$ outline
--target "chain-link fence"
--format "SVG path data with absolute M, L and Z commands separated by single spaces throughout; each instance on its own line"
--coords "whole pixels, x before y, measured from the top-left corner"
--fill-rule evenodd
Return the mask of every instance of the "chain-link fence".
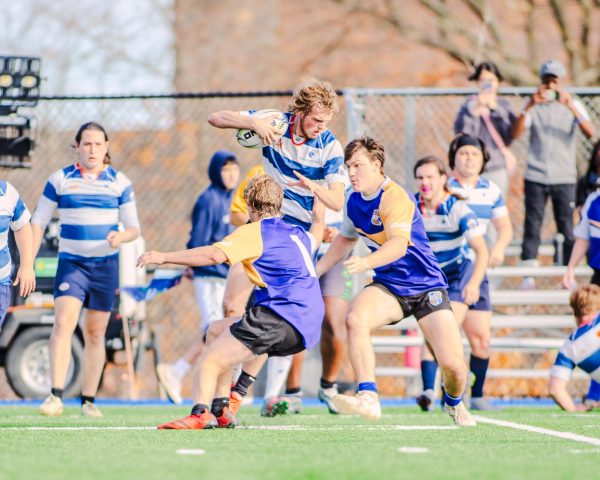
M 208 184 L 207 163 L 215 149 L 230 149 L 238 155 L 244 172 L 260 160 L 260 150 L 244 149 L 236 143 L 234 131 L 214 129 L 207 122 L 208 114 L 215 111 L 272 108 L 286 109 L 290 92 L 251 94 L 224 94 L 121 98 L 43 98 L 35 108 L 20 112 L 35 118 L 34 135 L 37 144 L 31 170 L 5 170 L 2 177 L 14 185 L 33 211 L 49 174 L 77 160 L 72 147 L 75 132 L 82 123 L 93 120 L 103 125 L 109 133 L 112 163 L 129 177 L 134 185 L 143 234 L 149 249 L 166 250 L 183 248 L 188 238 L 191 208 L 197 196 Z M 367 132 L 383 141 L 389 154 L 386 164 L 388 174 L 407 187 L 412 188 L 411 169 L 416 156 L 430 153 L 444 155 L 452 135 L 452 124 L 461 104 L 470 90 L 354 90 L 345 90 L 340 112 L 330 126 L 343 144 L 355 134 Z M 191 342 L 200 325 L 190 283 L 184 284 L 151 302 L 148 308 L 149 321 L 158 336 L 163 358 L 174 361 Z M 600 89 L 588 90 L 578 89 L 578 93 L 596 125 L 600 125 Z M 515 228 L 522 224 L 521 180 L 512 182 L 510 203 Z M 150 360 L 143 363 L 141 396 L 156 397 L 156 384 Z M 121 381 L 123 371 L 116 369 L 114 377 L 105 374 L 104 395 L 119 396 L 126 394 Z M 505 91 L 517 112 L 521 109 L 527 89 L 513 89 Z M 578 146 L 578 163 L 587 164 L 591 143 L 581 140 Z M 521 162 L 521 174 L 527 146 L 526 136 L 514 144 L 514 151 Z M 12 393 L 0 377 L 0 397 L 10 397 Z M 189 386 L 183 393 L 189 394 Z

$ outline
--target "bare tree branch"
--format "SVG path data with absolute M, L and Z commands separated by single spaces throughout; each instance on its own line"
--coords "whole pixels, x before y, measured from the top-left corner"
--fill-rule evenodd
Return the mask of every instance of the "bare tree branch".
M 591 0 L 580 0 L 579 2 L 582 12 L 582 25 L 580 38 L 581 54 L 581 60 L 583 68 L 587 68 L 591 66 L 590 37 L 591 25 L 593 10 L 593 5 Z
M 539 56 L 537 47 L 537 43 L 535 35 L 536 29 L 535 0 L 527 0 L 527 8 L 525 32 L 526 34 L 528 49 L 528 58 L 531 66 L 536 66 L 539 62 Z
M 562 0 L 551 0 L 550 4 L 556 21 L 558 25 L 563 43 L 563 47 L 565 48 L 569 62 L 569 67 L 572 79 L 576 82 L 578 81 L 581 68 L 579 59 L 577 53 L 577 47 L 574 40 L 573 35 L 564 15 L 566 8 Z

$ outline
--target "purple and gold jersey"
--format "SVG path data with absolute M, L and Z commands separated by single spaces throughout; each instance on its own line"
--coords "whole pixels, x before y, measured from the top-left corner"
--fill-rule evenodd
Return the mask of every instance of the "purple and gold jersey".
M 396 295 L 401 296 L 418 295 L 430 290 L 447 287 L 446 277 L 441 270 L 429 244 L 421 215 L 417 208 L 414 197 L 400 186 L 386 177 L 380 189 L 368 198 L 359 192 L 351 192 L 346 199 L 344 214 L 344 222 L 340 233 L 347 238 L 362 238 L 371 252 L 376 252 L 391 236 L 399 236 L 408 239 L 408 248 L 404 256 L 389 264 L 375 269 L 375 275 L 373 280 L 383 285 Z
M 324 313 L 324 307 L 318 279 L 314 270 L 313 257 L 316 243 L 313 237 L 302 228 L 288 223 L 278 216 L 240 226 L 233 233 L 214 245 L 226 255 L 230 264 L 242 262 L 245 270 L 251 281 L 258 287 L 255 291 L 255 306 L 263 306 L 275 312 L 296 328 L 303 338 L 305 347 L 309 349 L 319 341 Z

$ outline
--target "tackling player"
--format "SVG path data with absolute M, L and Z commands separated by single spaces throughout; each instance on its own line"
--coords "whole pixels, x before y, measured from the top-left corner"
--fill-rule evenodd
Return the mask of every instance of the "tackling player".
M 344 220 L 340 233 L 317 266 L 317 273 L 322 274 L 343 258 L 361 237 L 372 252 L 366 257 L 351 256 L 345 263 L 349 273 L 359 273 L 369 269 L 375 269 L 373 281 L 352 301 L 347 318 L 349 356 L 359 383 L 357 395 L 337 395 L 331 401 L 340 413 L 358 414 L 371 419 L 377 419 L 382 415 L 375 380 L 375 357 L 370 338 L 370 331 L 386 325 L 396 323 L 411 315 L 415 316 L 427 342 L 431 346 L 443 373 L 445 387 L 444 398 L 446 410 L 458 426 L 472 426 L 476 424 L 463 403 L 462 398 L 466 377 L 461 337 L 448 299 L 446 280 L 429 245 L 421 216 L 411 195 L 384 175 L 384 146 L 373 138 L 363 137 L 352 141 L 345 147 L 344 156 L 353 190 L 346 198 Z
M 256 286 L 254 305 L 235 323 L 206 348 L 199 359 L 195 372 L 194 405 L 190 416 L 161 425 L 158 429 L 198 429 L 235 426 L 236 420 L 228 408 L 222 408 L 217 417 L 210 409 L 212 399 L 229 392 L 232 367 L 240 362 L 266 355 L 281 356 L 292 355 L 315 345 L 319 339 L 324 312 L 318 281 L 312 261 L 312 255 L 318 246 L 323 230 L 323 208 L 316 216 L 310 233 L 299 227 L 283 221 L 280 214 L 284 190 L 271 178 L 265 175 L 254 178 L 246 195 L 251 223 L 241 226 L 223 240 L 210 246 L 169 253 L 147 252 L 140 257 L 138 265 L 171 263 L 195 266 L 242 262 L 248 275 Z

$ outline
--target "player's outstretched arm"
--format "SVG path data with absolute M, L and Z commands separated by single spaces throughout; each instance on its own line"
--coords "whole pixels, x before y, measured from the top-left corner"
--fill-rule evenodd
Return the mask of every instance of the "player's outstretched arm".
M 316 268 L 316 272 L 319 277 L 322 275 L 348 255 L 358 240 L 357 238 L 349 238 L 340 233 L 334 239 L 331 245 L 324 256 L 318 261 Z
M 211 113 L 208 118 L 208 123 L 212 126 L 224 129 L 228 128 L 241 129 L 249 129 L 254 131 L 263 141 L 264 145 L 271 145 L 280 135 L 280 133 L 275 125 L 271 122 L 277 115 L 275 114 L 271 116 L 262 118 L 255 116 L 245 115 L 240 112 L 223 110 L 222 111 Z
M 214 265 L 223 263 L 228 260 L 226 256 L 219 248 L 212 246 L 205 246 L 191 249 L 172 252 L 168 252 L 148 251 L 141 255 L 137 262 L 137 266 L 140 267 L 152 264 L 159 265 L 167 263 L 190 266 L 203 266 Z
M 549 383 L 549 392 L 554 401 L 564 410 L 570 412 L 583 411 L 588 409 L 583 405 L 576 405 L 567 391 L 567 381 L 561 378 L 551 375 Z

